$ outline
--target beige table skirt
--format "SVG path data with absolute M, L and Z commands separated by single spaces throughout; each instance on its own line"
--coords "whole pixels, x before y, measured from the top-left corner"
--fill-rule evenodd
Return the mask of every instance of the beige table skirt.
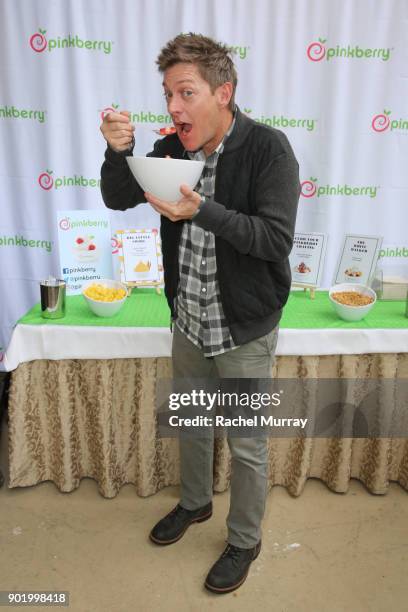
M 10 487 L 28 486 L 49 480 L 66 493 L 77 488 L 82 478 L 88 477 L 95 480 L 102 495 L 109 498 L 116 496 L 123 484 L 133 483 L 139 496 L 150 496 L 166 486 L 179 484 L 178 439 L 159 438 L 154 414 L 155 385 L 157 377 L 171 378 L 171 360 L 167 358 L 142 359 L 35 361 L 21 364 L 12 374 L 9 408 Z M 371 493 L 385 494 L 391 481 L 395 481 L 408 490 L 408 439 L 270 438 L 269 486 L 282 485 L 294 496 L 300 495 L 308 478 L 320 478 L 334 492 L 347 492 L 351 477 L 360 480 Z M 408 354 L 374 354 L 366 355 L 306 357 L 277 357 L 273 375 L 283 378 L 408 378 Z M 214 476 L 214 490 L 220 492 L 229 487 L 230 461 L 226 439 L 217 439 L 215 447 Z

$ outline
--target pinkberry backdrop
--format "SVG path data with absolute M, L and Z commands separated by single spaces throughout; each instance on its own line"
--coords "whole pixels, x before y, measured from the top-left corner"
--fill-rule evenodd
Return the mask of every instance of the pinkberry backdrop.
M 56 210 L 104 208 L 99 189 L 99 174 L 105 146 L 99 127 L 103 113 L 117 108 L 131 110 L 133 122 L 149 129 L 137 129 L 135 154 L 146 154 L 156 137 L 151 129 L 169 123 L 155 60 L 161 47 L 179 32 L 199 31 L 233 46 L 239 75 L 237 103 L 251 118 L 285 131 L 299 159 L 302 185 L 297 230 L 328 233 L 329 240 L 322 286 L 330 286 L 343 234 L 383 235 L 382 262 L 392 268 L 408 268 L 408 38 L 408 2 L 404 0 L 254 0 L 207 0 L 201 3 L 190 0 L 68 0 L 61 2 L 42 0 L 0 0 L 0 168 L 2 184 L 0 207 L 0 363 L 16 320 L 39 299 L 38 280 L 59 272 Z M 157 216 L 146 204 L 134 211 L 111 214 L 111 228 L 157 227 Z

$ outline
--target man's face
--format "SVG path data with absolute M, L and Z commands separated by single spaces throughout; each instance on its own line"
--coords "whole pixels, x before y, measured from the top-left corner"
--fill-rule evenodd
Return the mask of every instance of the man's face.
M 224 86 L 218 87 L 212 94 L 210 86 L 201 76 L 196 65 L 185 63 L 178 63 L 165 71 L 163 85 L 169 113 L 177 130 L 178 137 L 186 150 L 191 151 L 203 149 L 206 155 L 212 153 L 221 141 L 225 132 L 225 97 L 228 93 Z

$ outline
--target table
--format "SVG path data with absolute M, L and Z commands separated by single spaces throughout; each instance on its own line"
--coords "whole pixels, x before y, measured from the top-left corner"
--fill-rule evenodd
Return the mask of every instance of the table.
M 78 487 L 82 478 L 90 477 L 96 480 L 100 493 L 106 497 L 114 497 L 125 483 L 133 483 L 140 496 L 152 495 L 163 487 L 179 483 L 177 439 L 159 438 L 153 411 L 156 379 L 171 377 L 169 314 L 163 296 L 157 296 L 154 291 L 137 289 L 107 328 L 106 320 L 98 319 L 89 313 L 81 296 L 68 298 L 68 315 L 64 320 L 43 323 L 37 306 L 18 323 L 4 358 L 5 367 L 12 371 L 9 412 L 10 487 L 27 486 L 51 479 L 61 491 L 71 491 Z M 273 375 L 283 378 L 377 378 L 408 379 L 408 320 L 404 316 L 404 302 L 378 303 L 366 319 L 358 324 L 342 322 L 334 315 L 325 292 L 318 292 L 314 303 L 303 291 L 291 294 L 282 322 Z M 386 493 L 390 481 L 395 481 L 408 490 L 408 439 L 293 438 L 281 439 L 270 439 L 269 485 L 281 484 L 294 496 L 300 495 L 308 477 L 321 478 L 334 492 L 347 492 L 350 478 L 358 478 L 373 493 Z M 216 440 L 214 471 L 214 490 L 223 491 L 229 486 L 229 454 L 226 440 Z

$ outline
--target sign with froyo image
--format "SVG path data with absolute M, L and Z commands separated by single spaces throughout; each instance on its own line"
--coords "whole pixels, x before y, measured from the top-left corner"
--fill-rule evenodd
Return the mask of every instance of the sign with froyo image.
M 75 210 L 71 211 L 57 211 L 58 235 L 61 277 L 66 282 L 67 294 L 72 295 L 81 293 L 83 284 L 91 280 L 98 280 L 106 278 L 112 278 L 113 273 L 112 264 L 111 241 L 111 232 L 108 211 L 82 210 Z
M 293 247 L 289 259 L 291 268 L 293 284 L 314 287 L 319 287 L 323 268 L 327 239 L 327 235 L 318 233 L 301 233 L 295 233 Z
M 342 246 L 338 263 L 335 274 L 334 284 L 349 283 L 356 283 L 368 286 L 374 274 L 383 237 L 370 236 L 346 235 Z

